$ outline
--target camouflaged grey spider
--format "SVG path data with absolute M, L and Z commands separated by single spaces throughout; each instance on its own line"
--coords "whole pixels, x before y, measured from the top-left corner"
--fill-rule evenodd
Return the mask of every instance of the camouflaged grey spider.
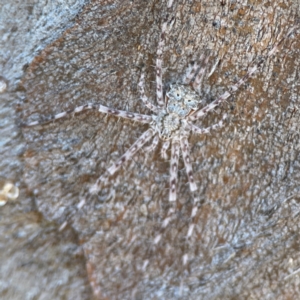
M 171 145 L 170 180 L 169 201 L 175 203 L 176 199 L 176 189 L 178 173 L 178 163 L 181 150 L 186 171 L 189 183 L 190 190 L 193 194 L 197 189 L 194 179 L 190 157 L 188 138 L 191 133 L 200 134 L 208 134 L 212 129 L 217 129 L 223 126 L 223 121 L 226 115 L 218 123 L 206 128 L 200 128 L 191 123 L 203 117 L 210 111 L 223 102 L 230 96 L 237 91 L 240 86 L 255 72 L 262 61 L 256 65 L 248 69 L 247 74 L 235 84 L 229 87 L 229 91 L 227 91 L 205 107 L 199 108 L 201 100 L 199 94 L 195 91 L 200 91 L 201 84 L 205 73 L 208 58 L 203 55 L 200 58 L 201 66 L 195 62 L 188 70 L 181 83 L 171 84 L 169 89 L 164 96 L 163 89 L 162 76 L 163 70 L 162 66 L 165 41 L 168 29 L 174 24 L 173 19 L 163 23 L 157 50 L 156 67 L 156 95 L 157 105 L 152 104 L 148 99 L 144 90 L 144 74 L 142 73 L 138 84 L 142 100 L 146 107 L 154 113 L 153 115 L 146 115 L 119 110 L 107 107 L 100 104 L 88 104 L 80 106 L 68 111 L 60 113 L 51 117 L 50 121 L 59 119 L 71 114 L 81 112 L 87 110 L 97 110 L 103 113 L 131 120 L 145 124 L 149 124 L 149 129 L 141 135 L 131 147 L 112 165 L 107 170 L 108 174 L 101 175 L 89 191 L 92 193 L 98 193 L 101 183 L 114 174 L 144 146 L 148 142 L 152 139 L 152 143 L 147 148 L 148 151 L 153 151 L 157 146 L 160 140 L 162 141 L 161 153 L 164 158 L 167 158 L 166 152 Z M 195 225 L 194 218 L 196 216 L 199 199 L 194 195 L 194 202 L 191 214 L 192 223 L 190 225 L 187 233 L 187 237 L 191 236 Z M 175 212 L 174 204 L 169 210 L 162 224 L 162 228 L 166 228 Z M 276 52 L 277 48 L 284 38 L 282 38 L 266 55 L 267 58 Z M 33 126 L 46 123 L 44 122 L 34 121 L 24 126 Z M 162 235 L 159 233 L 154 240 L 154 245 L 160 241 Z M 293 28 L 288 32 L 287 36 L 295 29 Z

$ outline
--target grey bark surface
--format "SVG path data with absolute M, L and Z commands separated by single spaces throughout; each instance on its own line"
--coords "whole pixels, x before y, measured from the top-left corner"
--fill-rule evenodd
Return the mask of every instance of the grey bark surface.
M 206 127 L 217 123 L 224 114 L 228 114 L 227 126 L 206 136 L 191 135 L 192 160 L 201 203 L 194 235 L 187 241 L 185 237 L 191 220 L 192 199 L 182 161 L 180 165 L 176 216 L 164 232 L 161 243 L 154 247 L 153 242 L 168 211 L 168 192 L 169 162 L 162 159 L 158 149 L 153 153 L 140 152 L 102 188 L 98 196 L 90 196 L 89 188 L 96 180 L 148 127 L 94 112 L 87 112 L 46 125 L 23 129 L 14 142 L 15 149 L 21 144 L 23 151 L 9 152 L 7 165 L 11 180 L 19 178 L 19 185 L 24 186 L 22 199 L 26 199 L 31 214 L 37 210 L 39 218 L 34 218 L 36 242 L 28 252 L 36 253 L 41 245 L 55 250 L 72 241 L 75 249 L 59 253 L 66 262 L 66 272 L 80 272 L 63 286 L 72 290 L 77 279 L 76 288 L 82 291 L 79 299 L 89 299 L 88 280 L 97 299 L 295 299 L 300 296 L 298 271 L 299 265 L 299 112 L 299 29 L 282 43 L 274 56 L 266 59 L 266 52 L 294 26 L 299 24 L 299 1 L 192 1 L 175 1 L 169 13 L 177 18 L 169 36 L 164 53 L 164 88 L 180 79 L 190 62 L 198 60 L 202 53 L 210 53 L 209 70 L 216 66 L 214 73 L 204 80 L 202 92 L 203 105 L 209 103 L 245 74 L 248 68 L 261 59 L 265 60 L 258 72 L 225 103 L 195 124 Z M 155 103 L 155 57 L 161 25 L 167 14 L 166 1 L 99 1 L 90 1 L 78 15 L 74 24 L 50 31 L 46 46 L 30 63 L 19 85 L 15 77 L 9 78 L 18 88 L 5 97 L 19 97 L 20 105 L 18 112 L 23 123 L 38 120 L 87 103 L 100 103 L 110 107 L 146 114 L 151 114 L 140 100 L 137 87 L 141 71 L 145 70 L 147 96 Z M 57 242 L 44 244 L 42 231 Z M 59 264 L 45 260 L 56 272 L 61 273 Z M 73 257 L 82 250 L 84 257 L 75 262 Z M 181 257 L 187 253 L 189 258 L 187 265 L 183 265 Z M 13 166 L 12 159 L 17 166 L 15 173 L 9 169 Z M 76 207 L 83 201 L 87 202 L 80 210 Z M 59 226 L 68 223 L 63 231 L 58 230 Z M 15 242 L 14 236 L 10 234 L 11 243 Z M 66 293 L 65 298 L 75 299 Z M 50 233 L 43 226 L 52 228 Z M 22 169 L 22 178 L 17 174 Z M 68 270 L 68 260 L 72 261 Z
M 0 95 L 0 189 L 1 193 L 6 182 L 10 182 L 20 189 L 20 196 L 14 201 L 8 201 L 5 206 L 0 207 L 0 299 L 7 299 L 91 299 L 92 295 L 85 267 L 85 259 L 83 253 L 78 247 L 78 237 L 71 228 L 60 233 L 58 224 L 45 219 L 36 206 L 32 193 L 27 187 L 23 179 L 23 164 L 22 156 L 26 147 L 26 143 L 21 134 L 21 130 L 16 125 L 18 119 L 16 110 L 25 97 L 24 90 L 18 86 L 26 68 L 36 55 L 48 44 L 59 37 L 67 28 L 73 25 L 75 16 L 82 8 L 84 1 L 35 1 L 25 0 L 19 1 L 1 0 L 0 5 L 0 80 L 8 86 Z

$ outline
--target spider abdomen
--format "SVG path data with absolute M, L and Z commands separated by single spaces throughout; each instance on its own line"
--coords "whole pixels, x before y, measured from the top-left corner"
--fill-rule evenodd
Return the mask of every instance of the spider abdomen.
M 181 119 L 177 114 L 173 113 L 170 113 L 164 112 L 160 114 L 159 114 L 155 120 L 155 128 L 154 128 L 158 133 L 160 138 L 164 140 L 168 140 L 174 138 L 179 133 L 181 126 Z

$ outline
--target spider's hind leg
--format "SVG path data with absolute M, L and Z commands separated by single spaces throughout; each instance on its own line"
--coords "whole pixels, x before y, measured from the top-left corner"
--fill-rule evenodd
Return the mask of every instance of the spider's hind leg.
M 182 137 L 180 141 L 181 145 L 181 147 L 184 163 L 190 187 L 190 191 L 194 194 L 194 192 L 198 189 L 196 183 L 195 183 L 193 174 L 192 167 L 190 160 L 190 152 L 189 145 L 187 137 Z M 198 197 L 194 195 L 194 200 L 193 207 L 191 212 L 191 216 L 192 222 L 195 218 L 198 208 L 199 199 Z M 192 224 L 189 227 L 187 235 L 188 239 L 192 234 L 195 225 L 193 221 Z
M 190 161 L 190 150 L 188 140 L 186 136 L 183 136 L 180 141 L 183 158 L 186 171 L 187 174 L 190 187 L 190 191 L 192 192 L 193 196 L 193 204 L 192 209 L 190 214 L 190 218 L 191 220 L 187 231 L 186 238 L 189 239 L 193 234 L 194 229 L 196 225 L 196 217 L 198 210 L 199 203 L 199 199 L 195 192 L 198 189 L 194 179 L 191 162 Z M 183 266 L 184 265 L 186 265 L 188 261 L 188 255 L 186 252 L 182 257 Z
M 164 231 L 170 222 L 176 211 L 176 192 L 178 176 L 178 166 L 180 150 L 180 146 L 179 141 L 174 141 L 172 142 L 171 153 L 170 174 L 170 184 L 169 199 L 171 207 L 169 209 L 166 216 L 162 222 L 161 231 Z M 153 243 L 156 244 L 160 241 L 162 236 L 162 232 L 160 232 L 155 238 Z
M 190 159 L 190 152 L 189 145 L 187 137 L 182 137 L 180 140 L 180 144 L 182 152 L 183 158 L 184 163 L 185 167 L 189 182 L 191 192 L 193 192 L 197 190 L 197 187 L 194 180 L 191 162 Z
M 107 169 L 106 173 L 99 177 L 96 182 L 90 189 L 90 193 L 93 194 L 98 193 L 102 182 L 106 182 L 110 176 L 114 175 L 121 167 L 124 164 L 128 161 L 136 154 L 138 150 L 140 150 L 145 143 L 150 140 L 154 133 L 152 129 L 148 129 L 147 131 L 143 133 L 129 149 L 114 163 Z
M 170 182 L 169 201 L 171 202 L 175 202 L 176 200 L 176 192 L 178 177 L 178 166 L 180 150 L 180 146 L 177 140 L 172 142 L 171 153 L 170 172 Z
M 192 131 L 193 133 L 201 135 L 202 134 L 209 134 L 211 131 L 218 130 L 225 126 L 226 124 L 227 114 L 224 114 L 224 115 L 221 120 L 217 123 L 206 128 L 201 128 L 193 124 L 189 123 L 187 123 L 187 125 L 188 129 Z
M 161 148 L 161 155 L 164 160 L 167 160 L 168 158 L 167 151 L 170 145 L 170 141 L 168 140 L 164 142 Z
M 158 146 L 159 140 L 159 136 L 157 135 L 155 135 L 150 145 L 145 148 L 146 153 L 147 152 L 150 152 L 154 151 L 157 146 Z

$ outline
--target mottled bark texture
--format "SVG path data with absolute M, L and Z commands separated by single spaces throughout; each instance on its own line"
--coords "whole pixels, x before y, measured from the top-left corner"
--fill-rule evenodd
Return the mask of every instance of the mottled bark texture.
M 39 211 L 32 193 L 26 186 L 22 176 L 24 166 L 23 155 L 26 148 L 26 143 L 16 123 L 18 119 L 16 109 L 26 96 L 19 83 L 28 65 L 39 52 L 48 44 L 59 37 L 66 29 L 74 24 L 74 17 L 81 11 L 84 1 L 80 0 L 51 1 L 45 0 L 34 1 L 30 0 L 16 1 L 12 0 L 0 0 L 0 85 L 2 80 L 7 83 L 7 89 L 0 94 L 0 192 L 6 182 L 10 181 L 21 190 L 19 198 L 13 201 L 8 201 L 5 206 L 0 207 L 0 299 L 18 300 L 41 299 L 74 299 L 78 300 L 87 299 L 92 299 L 92 291 L 88 281 L 83 252 L 78 246 L 79 242 L 78 236 L 70 227 L 64 232 L 58 232 L 59 225 L 44 217 Z
M 89 196 L 88 189 L 96 180 L 148 127 L 94 112 L 88 112 L 50 124 L 22 130 L 26 146 L 22 156 L 24 171 L 23 179 L 42 217 L 57 224 L 68 224 L 66 230 L 74 229 L 85 256 L 87 275 L 96 299 L 295 299 L 300 297 L 298 270 L 300 265 L 299 254 L 300 171 L 299 142 L 299 29 L 284 41 L 272 58 L 266 59 L 256 74 L 229 100 L 196 124 L 206 128 L 218 122 L 224 114 L 228 114 L 228 124 L 222 129 L 205 136 L 192 135 L 189 139 L 196 182 L 199 187 L 197 195 L 201 200 L 193 235 L 187 242 L 186 237 L 193 205 L 182 160 L 179 165 L 178 195 L 176 216 L 164 230 L 161 242 L 154 246 L 153 240 L 160 230 L 169 207 L 168 196 L 169 162 L 162 159 L 158 149 L 153 154 L 142 151 L 105 185 L 97 196 Z M 20 109 L 22 122 L 37 120 L 91 102 L 119 109 L 146 114 L 150 113 L 139 98 L 138 85 L 141 70 L 145 69 L 146 93 L 155 104 L 155 59 L 161 24 L 167 14 L 166 1 L 136 1 L 94 0 L 85 6 L 73 25 L 37 55 L 29 65 L 20 85 L 26 92 L 26 98 Z M 245 74 L 248 68 L 264 59 L 268 50 L 295 25 L 299 25 L 299 1 L 201 1 L 175 0 L 169 13 L 177 17 L 164 50 L 164 88 L 180 79 L 190 62 L 198 60 L 202 53 L 210 53 L 209 69 L 216 68 L 210 78 L 204 77 L 202 96 L 204 105 L 209 103 Z M 183 265 L 182 256 L 188 253 L 187 265 Z M 83 201 L 87 202 L 81 209 L 76 208 Z

